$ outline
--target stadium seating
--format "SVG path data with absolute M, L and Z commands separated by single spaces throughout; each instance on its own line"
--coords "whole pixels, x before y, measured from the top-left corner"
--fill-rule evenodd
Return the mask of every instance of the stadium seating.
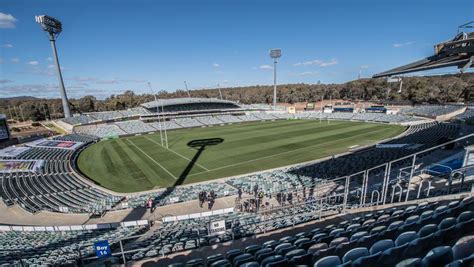
M 84 258 L 95 254 L 92 244 L 98 241 L 107 240 L 112 247 L 116 247 L 120 239 L 139 234 L 147 231 L 147 226 L 133 226 L 125 227 L 119 226 L 90 230 L 75 230 L 71 229 L 63 230 L 57 227 L 28 227 L 29 229 L 0 230 L 0 266 L 61 266 L 66 265 L 75 266 L 80 258 Z
M 46 210 L 58 212 L 100 214 L 107 210 L 109 210 L 122 199 L 122 197 L 111 195 L 85 182 L 74 173 L 70 165 L 75 152 L 69 149 L 53 148 L 33 147 L 28 150 L 14 157 L 4 157 L 0 159 L 33 160 L 43 160 L 43 168 L 37 172 L 12 172 L 0 173 L 0 196 L 5 204 L 9 205 L 18 204 L 27 211 L 34 213 L 41 210 Z M 91 136 L 69 135 L 54 138 L 57 140 L 61 140 L 83 142 L 84 145 L 97 139 Z
M 252 266 L 393 266 L 443 266 L 448 263 L 452 266 L 472 266 L 463 264 L 472 264 L 474 257 L 474 199 L 473 196 L 448 202 L 426 202 L 399 208 L 389 208 L 375 212 L 357 216 L 348 221 L 344 221 L 321 228 L 316 227 L 309 231 L 300 233 L 295 236 L 288 236 L 279 240 L 273 240 L 262 243 L 255 243 L 250 247 L 239 249 L 229 247 L 225 255 L 211 255 L 204 259 L 198 259 L 203 263 L 207 261 L 208 266 L 236 266 L 226 264 L 226 262 L 236 263 L 236 261 L 252 262 Z M 420 216 L 428 212 L 434 212 L 423 221 Z M 424 265 L 402 265 L 419 261 Z M 435 225 L 429 223 L 440 220 L 440 225 Z M 220 259 L 218 264 L 212 259 Z
M 403 108 L 402 107 L 401 112 L 405 114 L 410 114 L 425 117 L 431 118 L 435 118 L 438 116 L 449 114 L 464 108 L 464 106 L 450 105 L 443 106 L 437 105 L 422 105 L 420 106 L 416 106 L 407 108 Z

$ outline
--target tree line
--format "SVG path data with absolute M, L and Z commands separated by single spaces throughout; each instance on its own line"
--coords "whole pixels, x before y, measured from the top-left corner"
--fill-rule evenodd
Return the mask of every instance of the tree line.
M 360 79 L 340 84 L 288 84 L 278 85 L 277 101 L 291 104 L 301 102 L 316 102 L 322 99 L 337 99 L 375 101 L 382 103 L 404 102 L 410 104 L 419 104 L 423 103 L 440 104 L 459 102 L 469 103 L 474 95 L 474 73 L 468 73 L 461 75 L 450 75 L 423 77 L 403 77 L 401 91 L 399 82 L 390 83 L 385 79 Z M 55 119 L 64 116 L 60 99 L 42 99 L 30 97 L 0 98 L 0 113 L 19 121 L 26 120 L 39 121 L 47 119 Z M 90 95 L 75 99 L 70 99 L 71 111 L 75 114 L 89 112 L 121 110 L 136 107 L 145 102 L 152 101 L 155 97 L 150 94 L 136 94 L 130 89 L 121 94 L 112 95 L 102 100 Z M 263 103 L 271 104 L 273 100 L 273 87 L 265 85 L 256 85 L 243 87 L 221 88 L 222 98 L 227 100 L 236 101 L 244 104 Z M 190 90 L 191 97 L 220 98 L 220 93 L 218 89 Z M 188 97 L 188 92 L 184 90 L 178 90 L 171 92 L 162 90 L 157 93 L 157 97 L 165 99 L 171 98 Z

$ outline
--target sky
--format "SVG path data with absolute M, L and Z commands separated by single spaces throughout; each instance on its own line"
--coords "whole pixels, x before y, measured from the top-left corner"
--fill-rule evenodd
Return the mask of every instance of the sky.
M 191 89 L 273 84 L 273 62 L 269 55 L 269 49 L 282 48 L 282 55 L 277 65 L 278 83 L 341 83 L 356 79 L 361 70 L 362 78 L 433 54 L 433 45 L 454 37 L 458 26 L 474 19 L 474 1 L 470 0 L 312 0 L 148 0 L 41 0 L 0 0 L 0 97 L 27 96 L 59 98 L 58 83 L 50 44 L 46 35 L 35 21 L 35 15 L 47 14 L 60 20 L 64 28 L 56 42 L 65 85 L 69 96 L 75 98 L 90 94 L 101 98 L 130 89 L 138 93 L 149 93 L 148 82 L 157 90 L 175 91 L 184 88 L 185 80 Z

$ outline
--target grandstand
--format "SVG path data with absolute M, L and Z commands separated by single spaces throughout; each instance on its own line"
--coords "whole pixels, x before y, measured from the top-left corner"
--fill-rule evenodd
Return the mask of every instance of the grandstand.
M 471 264 L 474 212 L 472 193 L 473 174 L 468 146 L 473 142 L 472 129 L 462 123 L 436 121 L 442 116 L 463 112 L 454 116 L 459 121 L 470 117 L 470 109 L 458 106 L 406 107 L 397 114 L 378 112 L 340 112 L 326 113 L 307 111 L 292 114 L 230 106 L 219 101 L 209 104 L 191 101 L 193 108 L 171 105 L 160 118 L 150 105 L 127 111 L 92 113 L 61 120 L 72 124 L 74 133 L 40 140 L 0 151 L 0 161 L 20 161 L 22 164 L 9 164 L 9 172 L 0 172 L 0 196 L 7 210 L 17 206 L 32 216 L 40 216 L 47 211 L 62 216 L 78 216 L 103 217 L 94 224 L 63 226 L 22 226 L 8 225 L 0 226 L 0 264 L 53 265 L 97 264 L 103 262 L 94 254 L 93 243 L 103 240 L 109 241 L 113 256 L 105 260 L 114 263 L 141 264 L 158 260 L 158 266 L 325 266 L 393 266 L 401 261 L 427 263 L 440 260 L 444 263 Z M 211 126 L 224 128 L 229 124 L 235 127 L 287 121 L 288 125 L 293 122 L 317 123 L 322 120 L 327 126 L 349 121 L 379 125 L 404 125 L 408 127 L 401 135 L 366 146 L 355 146 L 346 152 L 311 162 L 215 180 L 125 194 L 116 193 L 88 180 L 77 167 L 77 159 L 86 148 L 93 146 L 102 139 L 141 135 L 162 130 L 181 130 Z M 208 211 L 197 207 L 199 192 L 215 192 L 217 207 Z M 211 222 L 224 222 L 224 229 L 213 235 Z M 137 213 L 143 215 L 121 223 L 114 219 L 119 213 L 124 218 Z M 262 204 L 256 209 L 255 187 L 263 194 Z M 154 213 L 145 210 L 149 199 L 153 200 Z M 111 223 L 102 225 L 102 219 Z M 242 199 L 237 198 L 241 189 Z M 162 214 L 158 220 L 156 213 Z

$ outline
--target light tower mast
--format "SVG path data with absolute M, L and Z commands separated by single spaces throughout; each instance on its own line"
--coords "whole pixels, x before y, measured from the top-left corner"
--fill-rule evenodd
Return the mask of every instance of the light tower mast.
M 278 59 L 279 58 L 281 57 L 281 49 L 271 49 L 270 52 L 270 56 L 273 60 L 274 58 L 274 69 L 273 67 L 274 73 L 274 83 L 273 102 L 273 109 L 276 110 L 276 102 L 277 94 L 276 89 L 277 91 L 277 74 L 276 70 Z
M 65 88 L 58 58 L 55 42 L 62 30 L 62 23 L 58 20 L 54 18 L 47 15 L 40 15 L 35 17 L 36 22 L 39 23 L 43 30 L 48 33 L 49 38 L 51 45 L 56 66 L 62 102 L 64 113 L 65 118 L 71 117 L 71 115 L 68 100 Z

